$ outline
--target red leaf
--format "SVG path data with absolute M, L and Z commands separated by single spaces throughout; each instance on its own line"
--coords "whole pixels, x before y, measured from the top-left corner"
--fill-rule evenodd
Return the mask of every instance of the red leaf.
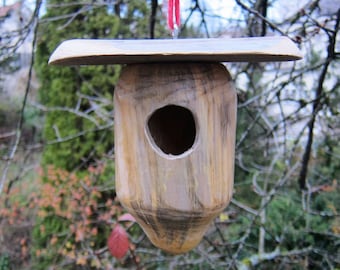
M 126 213 L 124 214 L 118 218 L 118 221 L 127 221 L 136 222 L 135 218 L 130 214 L 128 213 Z
M 115 257 L 119 259 L 124 257 L 128 251 L 129 249 L 129 241 L 128 236 L 125 230 L 121 225 L 117 224 L 112 231 L 109 237 L 107 242 L 108 248 L 111 254 Z

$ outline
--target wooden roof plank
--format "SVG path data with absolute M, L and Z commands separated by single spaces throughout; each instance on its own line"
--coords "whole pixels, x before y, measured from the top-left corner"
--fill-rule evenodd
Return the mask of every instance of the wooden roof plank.
M 158 62 L 184 62 L 188 61 L 227 62 L 260 62 L 283 61 L 291 61 L 301 59 L 302 57 L 301 53 L 294 43 L 288 37 L 257 37 L 253 38 L 194 39 L 166 39 L 120 40 L 98 39 L 76 39 L 65 41 L 59 45 L 50 58 L 49 63 L 56 65 L 89 65 L 112 64 L 139 63 Z

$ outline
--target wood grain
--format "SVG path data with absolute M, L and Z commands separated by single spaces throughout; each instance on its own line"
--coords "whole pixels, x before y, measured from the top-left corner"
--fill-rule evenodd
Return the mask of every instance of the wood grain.
M 59 45 L 50 58 L 49 63 L 57 65 L 87 65 L 110 64 L 142 63 L 155 62 L 176 62 L 180 61 L 199 62 L 205 61 L 210 62 L 256 62 L 279 61 L 288 61 L 302 59 L 301 53 L 293 42 L 286 37 L 254 37 L 252 38 L 195 39 L 124 40 L 111 40 L 77 39 L 65 41 Z
M 190 250 L 199 243 L 212 220 L 229 204 L 233 191 L 235 130 L 236 122 L 236 94 L 229 73 L 223 65 L 216 63 L 158 63 L 156 64 L 134 64 L 126 66 L 123 70 L 115 91 L 114 103 L 115 113 L 116 188 L 119 200 L 138 221 L 152 242 L 157 246 L 171 253 L 181 253 Z M 172 153 L 171 147 L 168 153 L 160 148 L 152 135 L 155 131 L 159 137 L 164 130 L 160 120 L 155 121 L 151 130 L 148 122 L 157 111 L 164 108 L 174 114 L 175 122 L 166 116 L 163 121 L 171 122 L 171 127 L 176 130 L 176 121 L 181 123 L 177 130 L 194 137 L 193 141 L 188 140 L 190 146 Z M 184 114 L 185 121 L 181 120 L 181 110 L 176 111 L 176 108 L 184 108 L 192 113 L 195 124 L 182 125 L 186 121 L 190 124 L 191 118 Z M 191 126 L 187 134 L 186 126 Z M 166 139 L 171 141 L 171 137 Z

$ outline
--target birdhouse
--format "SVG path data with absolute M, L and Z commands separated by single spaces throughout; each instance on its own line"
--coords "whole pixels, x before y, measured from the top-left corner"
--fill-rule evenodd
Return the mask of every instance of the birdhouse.
M 282 37 L 263 38 L 158 40 L 71 40 L 63 42 L 51 56 L 50 63 L 60 65 L 90 65 L 125 64 L 115 89 L 114 97 L 116 189 L 118 197 L 123 206 L 134 216 L 154 245 L 170 253 L 181 253 L 192 249 L 199 243 L 211 222 L 229 203 L 233 194 L 235 134 L 236 124 L 236 94 L 230 74 L 222 62 L 257 62 L 297 60 L 301 58 L 300 52 L 288 38 Z

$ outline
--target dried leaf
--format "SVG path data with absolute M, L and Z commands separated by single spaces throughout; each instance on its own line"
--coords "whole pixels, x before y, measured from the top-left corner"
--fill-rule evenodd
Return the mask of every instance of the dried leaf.
M 87 264 L 87 260 L 86 257 L 80 256 L 82 257 L 78 257 L 76 261 L 76 264 L 79 265 L 86 265 Z
M 75 232 L 76 236 L 75 241 L 78 242 L 83 241 L 85 236 L 85 232 L 83 228 L 79 227 L 81 228 L 77 228 L 76 230 L 76 234 Z
M 107 242 L 108 248 L 111 254 L 115 257 L 119 259 L 124 257 L 128 251 L 129 249 L 129 243 L 128 236 L 125 230 L 121 225 L 117 224 L 112 231 L 109 237 Z
M 229 218 L 228 214 L 224 213 L 221 213 L 219 216 L 220 221 L 223 222 L 230 220 L 229 219 Z

